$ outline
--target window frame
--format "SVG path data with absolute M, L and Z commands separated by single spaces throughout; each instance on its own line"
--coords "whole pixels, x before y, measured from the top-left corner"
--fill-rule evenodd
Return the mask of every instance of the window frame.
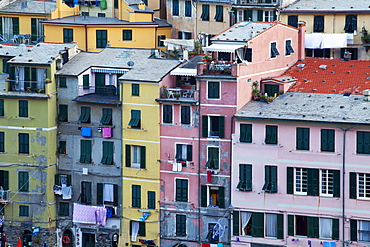
M 225 191 L 225 187 L 223 186 L 217 186 L 205 185 L 201 185 L 201 207 L 212 207 L 216 206 L 220 208 L 226 208 L 225 204 L 226 202 Z M 218 191 L 217 198 L 218 200 L 212 202 L 217 205 L 211 205 L 211 190 L 216 191 Z
M 27 205 L 19 205 L 19 216 L 22 217 L 29 217 L 29 206 Z
M 192 121 L 191 110 L 191 106 L 187 105 L 181 105 L 180 108 L 180 124 L 183 125 L 190 126 Z M 184 109 L 188 109 L 189 110 L 184 110 Z M 186 120 L 188 121 L 185 121 Z
M 219 170 L 220 168 L 220 147 L 218 146 L 213 146 L 209 145 L 211 146 L 207 146 L 207 159 L 206 166 L 207 170 Z M 213 165 L 211 164 L 212 162 L 213 159 Z M 218 157 L 213 157 L 215 155 Z M 211 150 L 215 150 L 216 151 L 211 151 Z M 212 161 L 211 159 L 212 157 Z
M 369 192 L 367 197 L 365 192 L 370 190 L 370 173 L 356 173 L 356 193 L 357 197 L 355 198 L 362 200 L 370 200 L 370 194 Z M 360 190 L 362 186 L 363 188 L 363 195 L 365 196 L 360 196 L 361 191 Z M 364 176 L 363 183 L 361 183 L 361 175 L 363 175 Z M 368 187 L 367 185 L 368 183 Z
M 303 151 L 309 151 L 310 149 L 310 128 L 304 127 L 297 127 L 296 130 L 296 150 Z M 299 135 L 301 136 L 299 139 Z
M 63 43 L 69 43 L 73 42 L 73 29 L 71 28 L 63 28 Z
M 370 154 L 370 131 L 357 131 L 356 134 L 356 154 L 363 154 L 367 155 Z
M 81 203 L 84 204 L 88 205 L 92 204 L 92 182 L 86 181 L 81 181 Z
M 187 236 L 186 225 L 186 215 L 178 214 L 176 214 L 176 222 L 175 235 L 178 237 L 185 237 Z
M 5 132 L 0 132 L 0 153 L 4 153 L 5 151 Z
M 29 154 L 30 145 L 29 144 L 29 133 L 19 133 L 18 136 L 18 150 L 19 154 Z
M 162 123 L 165 124 L 172 125 L 174 120 L 173 119 L 173 105 L 163 104 L 162 107 Z M 168 113 L 167 110 L 170 109 L 170 110 Z
M 294 177 L 293 181 L 294 187 L 294 194 L 297 195 L 307 195 L 308 185 L 308 169 L 306 168 L 298 167 L 294 167 Z M 299 185 L 300 183 L 299 189 L 297 186 L 297 176 L 301 177 L 300 178 L 300 180 Z M 296 190 L 298 189 L 298 191 Z
M 175 182 L 174 180 L 175 186 L 175 193 L 174 197 L 176 202 L 188 202 L 189 200 L 189 179 L 181 178 L 175 178 Z
M 132 41 L 133 39 L 132 29 L 129 30 L 125 29 L 127 30 L 123 30 L 122 35 L 122 41 Z
M 202 118 L 202 137 L 211 138 L 217 138 L 222 139 L 220 138 L 225 138 L 225 118 L 224 116 L 216 115 L 203 115 Z M 212 126 L 214 122 L 215 126 Z M 216 126 L 217 127 L 219 128 L 217 130 Z
M 58 144 L 58 148 L 57 153 L 60 154 L 66 154 L 66 141 L 64 140 L 59 140 Z
M 221 82 L 219 81 L 207 81 L 207 99 L 212 100 L 220 100 L 221 98 L 221 93 L 222 95 L 221 88 Z M 211 84 L 215 86 L 213 86 L 209 85 Z
M 192 151 L 193 147 L 192 144 L 178 143 L 176 143 L 175 146 L 175 159 L 177 163 L 183 163 L 183 167 L 186 167 L 186 162 L 188 161 L 192 161 Z M 183 146 L 186 146 L 186 158 L 184 159 L 178 157 L 183 157 Z M 181 152 L 178 151 L 181 150 Z
M 128 167 L 138 169 L 146 169 L 146 146 L 130 145 L 126 144 L 125 149 L 125 166 Z M 135 150 L 133 149 L 139 149 L 139 151 L 135 153 L 139 153 L 138 156 L 140 159 L 140 163 L 136 162 L 133 162 L 134 158 Z
M 286 41 L 285 39 L 285 56 L 291 56 L 294 52 L 294 50 L 292 46 L 292 41 L 291 39 L 287 39 Z
M 270 42 L 270 58 L 272 59 L 276 59 L 279 54 L 280 56 L 280 54 L 277 48 L 277 41 L 274 41 Z
M 313 32 L 318 33 L 323 33 L 325 28 L 325 16 L 323 15 L 314 15 L 313 26 Z

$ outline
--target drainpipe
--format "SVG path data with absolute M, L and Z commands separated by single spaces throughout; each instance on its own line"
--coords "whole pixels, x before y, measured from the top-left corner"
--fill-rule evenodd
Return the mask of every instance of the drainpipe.
M 84 27 L 85 31 L 85 40 L 86 52 L 88 52 L 88 42 L 87 27 L 85 23 Z
M 231 222 L 231 215 L 233 210 L 231 202 L 232 180 L 231 176 L 232 174 L 232 166 L 233 162 L 232 149 L 233 147 L 232 142 L 233 132 L 234 123 L 233 125 L 234 119 L 235 118 L 231 117 L 230 122 L 231 123 L 230 130 L 230 147 L 229 151 L 230 161 L 230 169 L 229 167 L 230 173 L 229 192 L 229 205 L 228 209 L 230 213 L 230 214 L 228 217 L 228 224 L 229 236 L 228 240 L 231 244 L 232 229 Z
M 198 243 L 201 244 L 201 236 L 200 238 L 201 232 L 201 225 L 200 227 L 201 219 L 201 194 L 200 169 L 200 165 L 201 157 L 200 159 L 201 149 L 200 141 L 201 135 L 201 121 L 202 117 L 201 112 L 201 80 L 198 80 L 199 88 L 199 92 L 198 96 L 199 101 L 198 106 L 199 117 L 198 136 Z
M 342 203 L 342 239 L 343 237 L 342 243 L 342 247 L 345 247 L 345 242 L 346 242 L 344 238 L 345 230 L 344 231 L 345 219 L 345 163 L 346 145 L 346 132 L 354 127 L 351 127 L 344 129 L 338 126 L 335 126 L 343 131 L 343 135 L 342 154 L 343 152 L 342 159 L 342 198 L 343 196 Z

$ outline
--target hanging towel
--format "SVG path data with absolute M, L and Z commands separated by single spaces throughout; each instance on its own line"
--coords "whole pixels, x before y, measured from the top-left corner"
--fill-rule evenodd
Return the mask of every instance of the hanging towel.
M 137 234 L 138 236 L 139 226 L 139 222 L 136 221 L 132 221 L 131 237 L 131 241 L 136 242 Z
M 73 216 L 73 222 L 89 224 L 96 224 L 96 217 L 95 210 L 96 212 L 96 207 L 89 206 L 77 204 L 78 203 L 74 203 Z
M 107 207 L 106 210 L 106 216 L 108 217 L 112 217 L 113 215 L 113 208 L 109 207 Z
M 178 162 L 180 163 L 177 163 L 177 171 L 182 171 L 182 162 Z
M 106 209 L 102 207 L 98 207 L 96 210 L 96 220 L 97 224 L 99 224 L 103 226 L 107 225 L 106 224 L 106 221 L 107 213 Z
M 62 185 L 62 199 L 66 199 L 67 200 L 72 198 L 72 193 L 71 186 L 68 186 Z
M 106 0 L 104 0 L 100 1 L 100 5 L 99 3 L 101 9 L 103 9 L 101 10 L 107 9 L 107 4 Z
M 212 171 L 207 171 L 207 181 L 208 183 L 212 183 Z
M 104 127 L 103 129 L 102 127 L 103 138 L 108 138 L 112 137 L 112 128 L 108 127 Z
M 92 137 L 92 128 L 88 127 L 81 127 L 81 135 L 84 137 Z
M 173 166 L 172 171 L 178 171 L 178 166 L 176 162 L 173 162 Z

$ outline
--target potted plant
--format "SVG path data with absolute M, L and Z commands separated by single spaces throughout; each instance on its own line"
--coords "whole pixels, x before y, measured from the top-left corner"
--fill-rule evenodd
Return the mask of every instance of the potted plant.
M 162 91 L 161 89 L 162 93 L 161 91 L 162 98 L 167 98 L 168 96 L 168 92 L 169 94 L 167 87 L 168 86 L 162 86 Z
M 259 87 L 259 83 L 260 82 L 256 81 L 254 83 L 253 81 L 252 88 L 252 95 L 254 99 L 255 100 L 260 100 L 261 97 Z
M 362 32 L 361 30 L 362 35 L 361 39 L 364 45 L 365 44 L 370 44 L 370 36 L 366 28 L 364 27 L 362 27 Z
M 224 68 L 224 74 L 230 74 L 231 69 L 229 67 L 225 67 L 227 68 Z
M 277 95 L 283 95 L 284 94 L 284 90 L 279 90 L 279 94 Z
M 45 83 L 51 83 L 51 79 L 50 78 L 46 78 L 45 81 Z
M 204 56 L 202 61 L 207 62 L 211 62 L 212 61 L 212 57 L 211 57 L 207 55 Z
M 175 93 L 173 94 L 176 99 L 179 99 L 181 95 L 180 93 Z
M 44 93 L 45 92 L 43 88 L 39 88 L 41 89 L 38 89 L 38 93 Z

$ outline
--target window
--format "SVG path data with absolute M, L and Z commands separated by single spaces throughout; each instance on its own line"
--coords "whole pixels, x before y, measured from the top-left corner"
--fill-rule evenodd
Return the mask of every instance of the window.
M 48 19 L 36 18 L 31 18 L 31 42 L 36 41 L 36 42 L 40 39 L 44 37 L 44 26 L 42 22 L 42 21 L 46 21 Z
M 298 127 L 296 130 L 296 149 L 299 150 L 309 150 L 309 145 L 310 129 L 308 128 L 302 128 Z
M 29 206 L 24 205 L 20 205 L 19 208 L 19 216 L 28 217 L 29 215 Z
M 125 150 L 126 158 L 125 156 L 126 162 L 126 167 L 138 168 L 145 169 L 146 161 L 146 148 L 145 146 L 127 145 L 126 146 L 126 152 Z
M 265 168 L 265 181 L 264 185 L 262 189 L 266 192 L 272 193 L 276 193 L 278 188 L 277 187 L 277 166 L 266 165 Z
M 324 16 L 322 15 L 315 15 L 314 18 L 314 23 L 313 32 L 324 32 Z
M 370 174 L 363 173 L 359 173 L 357 174 L 358 178 L 358 198 L 361 199 L 369 199 L 370 197 Z
M 321 173 L 321 184 L 320 195 L 323 196 L 333 196 L 334 194 L 334 185 L 338 188 L 340 183 L 339 178 L 339 171 L 335 170 L 336 171 L 332 170 L 322 169 L 320 175 Z M 333 180 L 336 179 L 336 181 Z
M 106 13 L 97 13 L 97 16 L 100 17 L 106 17 Z
M 68 105 L 61 105 L 63 104 L 59 105 L 59 113 L 57 119 L 61 122 L 68 122 Z
M 287 56 L 292 54 L 293 52 L 294 54 L 294 51 L 291 44 L 293 42 L 290 40 L 286 40 L 285 43 L 285 55 Z
M 81 140 L 80 143 L 80 163 L 90 163 L 92 162 L 91 157 L 92 148 L 92 144 L 91 140 Z
M 5 138 L 5 134 L 4 132 L 0 132 L 0 152 L 5 152 L 5 140 L 4 136 Z
M 178 39 L 188 40 L 192 38 L 192 34 L 191 32 L 183 31 L 179 31 L 178 34 Z
M 132 84 L 131 86 L 132 92 L 132 96 L 140 96 L 140 84 Z
M 264 11 L 264 21 L 267 22 L 273 22 L 274 20 L 275 14 L 274 16 L 274 11 Z
M 277 133 L 278 127 L 276 126 L 266 125 L 266 130 L 265 143 L 268 144 L 277 144 L 278 137 Z
M 356 146 L 357 154 L 370 154 L 370 132 L 361 131 L 357 131 L 357 144 Z
M 224 123 L 225 119 L 224 116 L 202 116 L 202 136 L 205 137 L 220 138 L 224 138 Z
M 185 1 L 185 17 L 191 17 L 192 15 L 192 8 L 191 1 Z
M 214 19 L 218 22 L 223 22 L 223 6 L 221 5 L 216 5 L 216 13 Z
M 154 209 L 156 208 L 156 204 L 155 191 L 148 191 L 148 209 Z
M 176 162 L 183 162 L 185 163 L 184 165 L 186 166 L 186 161 L 192 161 L 192 145 L 180 144 L 176 144 Z
M 112 125 L 112 108 L 102 108 L 102 117 L 100 123 L 102 123 L 104 125 Z
M 357 31 L 357 15 L 346 15 L 346 18 L 345 25 L 344 29 L 346 33 L 354 33 L 354 31 Z
M 85 11 L 81 11 L 81 16 L 85 17 L 89 16 L 89 12 Z
M 205 185 L 201 185 L 201 207 L 214 207 L 225 208 L 225 187 L 209 186 Z
M 252 191 L 252 165 L 250 164 L 239 164 L 239 181 L 237 187 L 238 190 L 239 188 L 239 191 Z
M 273 97 L 278 94 L 279 90 L 279 85 L 271 84 L 264 84 L 264 91 L 269 97 Z
M 60 186 L 64 185 L 67 186 L 71 186 L 71 175 L 55 174 L 55 185 L 59 185 Z
M 276 42 L 272 42 L 270 45 L 270 50 L 271 54 L 270 52 L 270 57 L 273 58 L 278 57 L 276 56 L 280 55 L 278 50 L 277 48 L 277 44 Z
M 1 26 L 0 31 L 4 39 L 9 40 L 13 38 L 14 36 L 19 34 L 19 17 L 4 17 L 0 18 L 1 23 L 0 24 Z
M 334 152 L 335 148 L 335 130 L 331 129 L 321 129 L 321 151 L 324 152 Z
M 132 30 L 123 30 L 123 41 L 131 41 L 132 39 Z
M 307 193 L 307 168 L 295 168 L 295 188 L 294 193 L 297 194 L 302 194 L 306 195 Z
M 57 149 L 58 154 L 66 154 L 66 141 L 59 141 L 58 150 Z
M 208 223 L 208 233 L 206 239 L 211 243 L 215 243 L 219 242 L 219 234 L 214 234 L 217 233 L 217 228 L 216 223 Z
M 2 59 L 3 65 L 2 69 L 3 67 L 3 73 L 8 73 L 11 71 L 9 70 L 10 64 L 9 66 L 8 61 L 11 59 Z
M 181 202 L 188 202 L 188 180 L 186 179 L 177 179 L 175 180 L 176 186 L 176 196 L 175 194 L 176 201 Z
M 62 88 L 67 88 L 66 77 L 59 77 L 59 87 Z
M 252 141 L 252 124 L 240 124 L 240 135 L 239 140 L 240 142 L 244 142 L 251 143 Z
M 172 118 L 173 112 L 173 106 L 171 105 L 163 105 L 163 123 L 164 123 L 172 124 L 173 120 Z
M 207 94 L 208 99 L 220 99 L 220 82 L 208 82 L 208 96 Z
M 164 42 L 164 41 L 166 38 L 166 36 L 164 35 L 158 35 L 158 47 L 165 47 Z
M 22 192 L 28 192 L 29 190 L 29 174 L 28 172 L 24 172 L 20 171 L 18 174 L 18 190 Z
M 91 116 L 90 117 L 91 113 L 91 108 L 89 107 L 81 106 L 81 114 L 78 121 L 82 122 L 83 123 L 90 123 L 91 119 L 90 120 Z
M 24 154 L 29 154 L 29 134 L 25 133 L 20 133 L 18 134 L 19 148 L 19 153 Z
M 191 116 L 190 113 L 191 107 L 189 106 L 181 106 L 181 124 L 184 125 L 190 125 L 191 120 Z
M 113 159 L 114 147 L 114 143 L 109 141 L 103 141 L 103 156 L 101 162 L 103 164 L 109 165 L 113 165 Z
M 288 15 L 288 25 L 294 27 L 296 27 L 297 29 L 298 25 L 298 15 Z
M 219 148 L 217 147 L 208 147 L 208 155 L 207 153 L 208 158 L 207 160 L 206 167 L 209 169 L 219 169 Z
M 145 222 L 131 221 L 130 222 L 130 235 L 145 236 L 146 234 Z
M 89 83 L 89 74 L 85 74 L 87 75 L 83 75 L 83 89 L 89 89 L 90 88 Z
M 28 101 L 26 100 L 19 100 L 19 117 L 28 117 Z
M 81 182 L 81 203 L 87 204 L 91 204 L 92 202 L 92 183 L 90 182 Z
M 174 16 L 178 16 L 179 14 L 179 0 L 172 0 L 172 15 Z
M 321 218 L 308 216 L 296 215 L 288 215 L 288 235 L 293 236 L 295 235 L 300 236 L 306 236 L 310 238 L 316 238 L 331 239 L 335 240 L 339 239 L 339 219 Z
M 119 192 L 117 184 L 103 183 L 97 183 L 97 205 L 111 205 L 118 206 L 119 202 L 118 201 L 119 196 L 118 195 Z
M 96 48 L 105 48 L 107 44 L 107 30 L 96 30 Z
M 4 99 L 0 99 L 0 117 L 3 116 L 4 116 Z
M 132 207 L 135 208 L 141 208 L 141 186 L 139 185 L 132 185 Z
M 60 202 L 59 205 L 59 216 L 69 216 L 69 203 L 65 202 Z
M 131 110 L 131 118 L 129 123 L 127 124 L 131 126 L 131 128 L 140 129 L 141 125 L 141 111 L 139 110 Z
M 210 6 L 207 4 L 202 4 L 202 12 L 201 17 L 200 15 L 201 20 L 205 21 L 209 21 L 209 12 Z
M 186 215 L 178 215 L 177 213 L 176 218 L 176 236 L 181 237 L 185 237 L 186 235 Z
M 369 242 L 370 240 L 370 221 L 366 221 L 350 219 L 350 240 L 353 241 L 364 241 Z
M 273 214 L 267 213 L 265 214 L 266 220 L 266 237 L 277 238 L 278 224 L 278 219 L 277 221 L 278 216 L 277 214 Z
M 0 186 L 2 186 L 4 190 L 9 190 L 9 171 L 0 170 Z
M 73 29 L 65 28 L 63 28 L 63 43 L 69 43 L 73 42 Z

